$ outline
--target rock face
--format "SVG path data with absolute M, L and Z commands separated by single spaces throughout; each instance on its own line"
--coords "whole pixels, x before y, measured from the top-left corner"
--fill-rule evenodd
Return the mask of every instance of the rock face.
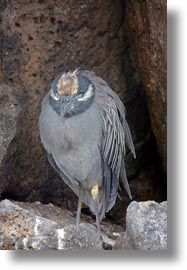
M 127 209 L 126 224 L 126 234 L 123 241 L 123 249 L 130 249 L 135 250 L 133 249 L 146 250 L 163 250 L 167 249 L 167 202 L 157 203 L 153 201 L 139 202 L 139 203 L 134 201 L 129 205 Z
M 167 1 L 163 0 L 153 0 L 149 1 L 145 0 L 141 1 L 135 1 L 131 0 L 126 2 L 126 37 L 131 47 L 132 56 L 141 77 L 143 86 L 146 96 L 150 117 L 152 130 L 156 138 L 158 150 L 162 160 L 163 167 L 166 174 L 167 166 L 167 151 L 166 147 L 167 133 L 167 125 L 166 127 L 167 120 L 166 116 L 167 106 L 167 69 L 166 46 L 167 32 L 166 22 L 167 18 L 166 14 L 167 10 Z
M 12 156 L 15 154 L 16 150 L 16 146 L 14 141 L 17 131 L 18 117 L 20 110 L 20 108 L 17 101 L 15 96 L 14 95 L 14 89 L 7 85 L 1 83 L 0 88 L 0 194 L 4 191 L 9 184 L 9 172 L 11 169 L 11 163 L 9 167 L 9 161 L 12 160 Z

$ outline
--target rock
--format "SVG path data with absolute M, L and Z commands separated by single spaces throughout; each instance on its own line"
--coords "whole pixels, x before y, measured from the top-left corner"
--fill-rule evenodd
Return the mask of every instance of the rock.
M 16 249 L 37 250 L 45 249 L 68 250 L 99 250 L 103 249 L 103 243 L 98 234 L 97 228 L 91 224 L 87 224 L 81 223 L 78 231 L 75 225 L 70 225 L 61 229 L 57 229 L 54 237 L 49 234 L 45 235 L 41 235 L 30 237 L 21 238 L 16 242 L 15 247 Z
M 63 250 L 100 250 L 105 249 L 110 250 L 133 249 L 148 250 L 154 250 L 167 249 L 167 203 L 163 202 L 159 204 L 153 201 L 141 202 L 137 202 L 133 201 L 129 206 L 127 210 L 126 223 L 126 230 L 121 226 L 109 223 L 106 219 L 101 222 L 101 230 L 102 240 L 99 236 L 98 231 L 95 225 L 95 220 L 82 214 L 80 227 L 77 231 L 75 224 L 75 218 L 76 214 L 58 207 L 51 204 L 45 205 L 38 202 L 33 203 L 15 202 L 7 200 L 0 201 L 0 249 L 13 249 L 36 250 L 44 249 Z
M 99 250 L 103 249 L 103 242 L 99 236 L 97 228 L 91 224 L 83 223 L 81 223 L 80 226 L 79 230 L 77 230 L 75 225 L 70 225 L 62 229 L 57 230 L 57 233 L 59 241 L 59 249 L 67 250 L 71 250 L 90 249 Z
M 115 245 L 122 237 L 124 230 L 121 226 L 114 225 L 103 222 L 101 226 L 102 236 L 102 240 L 99 236 L 96 226 L 92 224 L 96 221 L 88 217 L 81 216 L 81 221 L 85 221 L 80 226 L 79 230 L 76 229 L 75 222 L 75 217 L 73 217 L 71 212 L 52 205 L 53 204 L 45 205 L 38 202 L 34 203 L 15 202 L 7 200 L 0 201 L 0 249 L 22 249 L 31 250 L 47 249 L 66 250 L 95 249 L 99 250 L 104 249 L 114 249 Z
M 48 236 L 50 235 L 45 236 L 39 235 L 41 236 L 37 236 L 21 238 L 15 243 L 15 249 L 18 250 L 48 250 L 52 249 L 53 250 L 57 250 L 58 248 L 58 238 L 53 236 Z
M 16 147 L 14 142 L 13 141 L 16 135 L 17 131 L 18 116 L 20 112 L 20 108 L 14 94 L 14 89 L 9 86 L 5 84 L 0 84 L 0 180 L 1 178 L 0 185 L 0 194 L 4 191 L 9 183 L 9 172 L 11 168 L 11 166 L 7 166 L 8 161 L 12 159 L 11 158 L 16 151 Z
M 1 222 L 0 231 L 0 237 L 1 249 L 5 249 L 9 244 L 13 250 L 16 241 L 20 238 L 25 237 L 43 235 L 55 235 L 55 229 L 57 228 L 57 224 L 54 222 L 36 215 L 33 211 L 25 210 L 17 205 L 8 200 L 5 200 L 0 202 L 0 224 Z
M 166 127 L 167 119 L 167 113 L 166 115 L 167 107 L 167 70 L 166 66 L 167 56 L 166 51 L 167 37 L 166 33 L 167 29 L 166 25 L 167 17 L 167 2 L 163 0 L 137 1 L 129 0 L 131 1 L 126 1 L 126 23 L 125 34 L 128 44 L 132 47 L 130 51 L 135 65 L 141 78 L 147 101 L 151 123 L 152 130 L 155 136 L 157 143 L 158 151 L 162 160 L 163 167 L 166 174 L 167 164 L 167 125 Z
M 163 250 L 167 249 L 167 202 L 157 203 L 153 201 L 139 202 L 134 201 L 127 207 L 126 226 L 126 232 L 123 241 L 123 249 L 127 249 L 134 250 L 134 249 L 141 250 Z

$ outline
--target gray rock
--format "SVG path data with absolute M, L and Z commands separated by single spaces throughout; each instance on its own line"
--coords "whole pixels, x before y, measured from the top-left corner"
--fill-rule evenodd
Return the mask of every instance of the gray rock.
M 127 208 L 126 224 L 126 232 L 124 238 L 123 249 L 130 249 L 135 250 L 133 249 L 144 250 L 163 250 L 167 249 L 167 202 L 157 203 L 153 201 L 137 202 L 133 201 Z
M 69 225 L 63 228 L 56 230 L 56 235 L 53 236 L 49 235 L 41 235 L 30 237 L 21 238 L 17 241 L 15 245 L 16 249 L 31 250 L 52 249 L 57 250 L 102 250 L 103 242 L 99 236 L 98 232 L 95 226 L 85 223 L 81 223 L 78 230 L 75 225 Z
M 100 236 L 96 227 L 91 224 L 83 223 L 81 223 L 78 230 L 77 229 L 75 225 L 70 225 L 66 227 L 63 229 L 57 230 L 59 247 L 58 249 L 69 250 L 81 250 L 79 249 L 87 250 L 91 250 L 89 249 L 96 250 L 101 250 L 103 246 L 103 242 L 100 237 Z
M 49 236 L 50 235 L 44 236 L 40 235 L 42 236 L 37 236 L 21 238 L 15 243 L 15 246 L 16 250 L 50 250 L 48 249 L 57 250 L 58 248 L 58 241 L 57 237 Z
M 98 231 L 95 225 L 95 220 L 89 216 L 81 215 L 81 223 L 78 231 L 75 225 L 75 214 L 65 209 L 65 210 L 51 204 L 45 205 L 38 202 L 33 203 L 19 202 L 5 200 L 0 202 L 0 249 L 37 250 L 49 249 L 56 250 L 100 250 L 105 249 L 111 250 L 131 249 L 152 250 L 167 249 L 167 216 L 166 212 L 167 204 L 166 202 L 159 204 L 153 201 L 141 202 L 132 202 L 129 206 L 127 212 L 127 227 L 125 232 L 123 227 L 118 225 L 112 224 L 107 221 L 103 220 L 101 224 L 101 230 L 102 240 L 99 236 Z
M 82 214 L 82 219 L 85 223 L 81 223 L 78 231 L 75 225 L 75 218 L 69 210 L 64 210 L 51 204 L 47 205 L 44 205 L 38 202 L 32 203 L 14 202 L 7 200 L 0 201 L 0 249 L 14 249 L 37 250 L 43 249 L 70 250 L 90 249 L 94 250 L 109 249 L 113 249 L 116 243 L 121 236 L 124 229 L 117 225 L 103 223 L 101 226 L 102 236 L 102 240 L 99 236 L 98 231 L 95 225 L 91 224 L 95 222 L 95 220 L 88 217 L 87 220 Z

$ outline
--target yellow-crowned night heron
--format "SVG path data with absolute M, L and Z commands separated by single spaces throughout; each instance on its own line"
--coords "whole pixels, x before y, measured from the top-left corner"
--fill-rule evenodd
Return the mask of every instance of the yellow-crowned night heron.
M 97 76 L 93 72 L 82 70 L 76 70 L 72 72 L 64 72 L 58 75 L 53 82 L 50 90 L 43 100 L 39 123 L 41 140 L 44 147 L 47 152 L 49 161 L 52 166 L 62 178 L 66 184 L 70 187 L 79 198 L 76 222 L 79 226 L 81 210 L 81 203 L 84 202 L 96 217 L 96 221 L 98 228 L 101 221 L 107 212 L 114 206 L 118 194 L 120 178 L 130 198 L 131 194 L 126 175 L 124 160 L 126 149 L 125 142 L 135 158 L 135 152 L 129 128 L 126 119 L 125 107 L 117 95 L 104 80 Z

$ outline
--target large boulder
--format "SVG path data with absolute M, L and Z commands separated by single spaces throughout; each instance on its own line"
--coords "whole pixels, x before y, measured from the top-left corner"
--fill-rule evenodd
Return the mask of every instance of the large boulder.
M 162 164 L 165 172 L 167 171 L 167 97 L 167 56 L 166 52 L 167 40 L 167 29 L 166 25 L 167 21 L 167 1 L 163 0 L 153 0 L 149 1 L 145 0 L 139 1 L 128 0 L 126 3 L 126 9 L 125 13 L 126 22 L 125 35 L 131 47 L 130 51 L 132 55 L 134 65 L 135 65 L 141 78 L 142 85 L 145 93 L 148 106 L 151 123 L 151 127 L 157 142 L 158 151 L 162 160 Z
M 139 202 L 134 201 L 127 207 L 126 224 L 126 233 L 123 242 L 123 249 L 142 250 L 167 250 L 167 202 L 157 203 L 153 201 Z

